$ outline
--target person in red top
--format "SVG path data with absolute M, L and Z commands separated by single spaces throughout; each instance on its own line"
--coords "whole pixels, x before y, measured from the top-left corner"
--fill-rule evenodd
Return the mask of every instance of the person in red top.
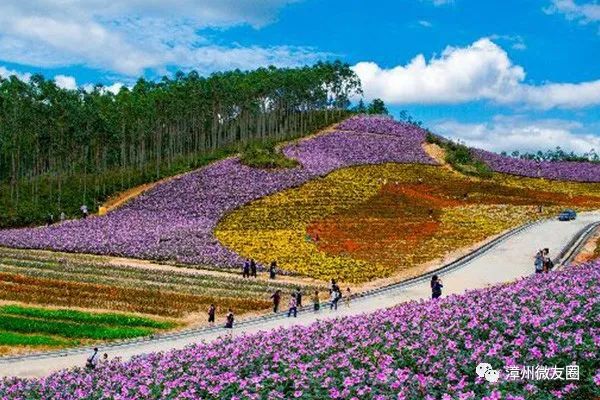
M 279 307 L 281 299 L 281 290 L 276 290 L 276 291 L 271 297 L 273 301 L 273 312 L 276 313 L 279 311 Z

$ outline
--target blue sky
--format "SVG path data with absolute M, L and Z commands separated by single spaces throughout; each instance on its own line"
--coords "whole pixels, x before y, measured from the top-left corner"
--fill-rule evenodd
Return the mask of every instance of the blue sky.
M 236 68 L 246 69 L 269 64 L 290 66 L 337 58 L 350 63 L 361 78 L 366 98 L 382 97 L 394 114 L 405 108 L 435 131 L 494 151 L 547 149 L 558 145 L 581 153 L 595 147 L 600 152 L 600 4 L 595 0 L 531 0 L 525 1 L 423 0 L 253 0 L 123 0 L 116 2 L 101 0 L 29 0 L 3 0 L 0 6 L 0 76 L 15 73 L 26 79 L 29 73 L 40 72 L 68 88 L 102 82 L 113 90 L 133 83 L 139 75 L 154 79 L 179 69 L 186 71 L 195 69 L 204 74 L 217 70 Z

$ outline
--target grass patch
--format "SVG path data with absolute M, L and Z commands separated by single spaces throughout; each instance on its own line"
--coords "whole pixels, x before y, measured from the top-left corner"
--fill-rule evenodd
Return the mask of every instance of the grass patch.
M 136 327 L 113 327 L 104 325 L 92 324 L 85 324 L 62 321 L 48 321 L 33 319 L 19 316 L 3 315 L 0 319 L 0 330 L 29 334 L 43 334 L 56 335 L 67 338 L 102 340 L 124 339 L 150 335 L 154 331 L 150 328 Z
M 293 168 L 300 164 L 296 160 L 288 158 L 276 147 L 276 143 L 273 141 L 266 141 L 264 142 L 255 142 L 247 144 L 240 152 L 241 153 L 240 158 L 241 163 L 250 167 L 271 169 L 280 168 Z
M 160 329 L 167 329 L 175 327 L 175 323 L 158 321 L 148 318 L 118 314 L 110 313 L 91 313 L 74 310 L 63 309 L 57 310 L 52 310 L 41 308 L 27 307 L 12 305 L 0 307 L 0 314 L 4 314 L 27 317 L 45 320 L 51 320 L 64 321 L 88 324 L 99 324 L 126 327 L 142 327 Z
M 470 149 L 465 145 L 448 140 L 428 132 L 425 140 L 429 143 L 435 144 L 443 148 L 446 152 L 445 161 L 453 167 L 457 171 L 467 175 L 488 179 L 492 177 L 492 170 L 482 161 L 474 157 Z
M 0 331 L 0 345 L 7 346 L 46 346 L 59 347 L 77 344 L 79 342 L 60 339 L 45 335 L 34 335 L 12 332 Z

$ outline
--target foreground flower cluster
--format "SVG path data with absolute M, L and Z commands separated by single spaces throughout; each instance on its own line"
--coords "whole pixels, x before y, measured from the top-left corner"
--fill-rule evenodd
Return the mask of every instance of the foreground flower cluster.
M 477 399 L 589 399 L 600 395 L 600 362 L 597 351 L 600 344 L 600 328 L 597 323 L 600 317 L 600 262 L 553 273 L 533 276 L 519 281 L 434 301 L 412 302 L 368 315 L 319 322 L 306 327 L 297 327 L 218 341 L 212 344 L 201 344 L 182 350 L 137 357 L 126 363 L 112 362 L 91 373 L 80 369 L 60 372 L 39 380 L 6 379 L 0 383 L 0 396 L 4 399 L 51 399 L 62 400 L 107 398 L 130 399 L 291 399 Z M 507 366 L 564 366 L 573 364 L 579 365 L 579 380 L 510 380 L 504 372 Z M 502 374 L 498 383 L 489 383 L 476 376 L 475 368 L 480 361 L 489 363 Z
M 540 162 L 509 157 L 479 149 L 474 149 L 475 155 L 486 163 L 493 171 L 522 176 L 581 182 L 600 182 L 600 164 L 588 162 L 544 161 Z
M 367 123 L 369 127 L 382 125 L 376 133 L 356 132 L 334 132 L 314 137 L 286 147 L 284 153 L 300 162 L 301 166 L 293 169 L 269 171 L 242 166 L 237 158 L 227 159 L 159 185 L 145 194 L 106 216 L 66 222 L 52 227 L 0 231 L 0 245 L 21 248 L 39 248 L 63 251 L 118 255 L 161 260 L 173 260 L 185 263 L 236 266 L 242 261 L 239 256 L 221 245 L 214 237 L 213 230 L 219 220 L 228 212 L 251 201 L 282 190 L 299 185 L 340 168 L 355 165 L 391 162 L 406 163 L 434 163 L 420 147 L 425 137 L 424 131 L 408 125 L 388 120 L 376 119 Z M 368 117 L 360 117 L 352 120 L 359 129 Z M 393 134 L 383 134 L 392 126 Z

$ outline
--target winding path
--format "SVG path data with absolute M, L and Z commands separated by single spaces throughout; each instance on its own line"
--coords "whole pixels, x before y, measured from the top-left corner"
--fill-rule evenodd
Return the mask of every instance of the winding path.
M 461 293 L 468 289 L 475 289 L 503 282 L 511 281 L 533 273 L 533 255 L 539 248 L 548 247 L 551 251 L 551 255 L 556 256 L 564 249 L 573 246 L 572 239 L 580 234 L 582 230 L 592 223 L 600 221 L 600 212 L 581 214 L 575 221 L 565 222 L 554 220 L 546 220 L 511 231 L 491 243 L 463 258 L 445 266 L 438 272 L 444 282 L 444 295 Z M 430 294 L 428 275 L 405 283 L 373 291 L 364 296 L 352 300 L 350 308 L 342 304 L 337 311 L 323 310 L 319 313 L 303 310 L 296 319 L 278 315 L 262 317 L 241 321 L 233 331 L 233 336 L 301 324 L 309 324 L 319 319 L 358 314 L 392 306 L 405 301 L 429 298 Z M 84 364 L 89 349 L 73 349 L 63 351 L 18 357 L 0 358 L 0 376 L 39 377 L 58 370 Z M 197 342 L 214 340 L 225 333 L 221 327 L 192 330 L 158 337 L 151 339 L 129 341 L 105 346 L 99 351 L 127 359 L 135 355 L 184 347 Z

